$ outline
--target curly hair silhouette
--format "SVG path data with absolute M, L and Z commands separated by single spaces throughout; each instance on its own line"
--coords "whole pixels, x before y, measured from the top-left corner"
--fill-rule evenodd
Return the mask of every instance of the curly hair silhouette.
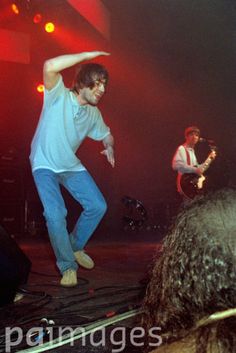
M 173 352 L 204 353 L 208 352 L 227 353 L 236 352 L 236 310 L 227 310 L 236 307 L 236 191 L 231 189 L 223 189 L 202 197 L 195 199 L 179 213 L 165 239 L 163 245 L 163 251 L 154 262 L 151 275 L 143 305 L 144 313 L 142 319 L 143 326 L 147 332 L 154 326 L 160 326 L 163 343 L 155 352 Z M 151 338 L 147 336 L 146 346 L 150 351 Z

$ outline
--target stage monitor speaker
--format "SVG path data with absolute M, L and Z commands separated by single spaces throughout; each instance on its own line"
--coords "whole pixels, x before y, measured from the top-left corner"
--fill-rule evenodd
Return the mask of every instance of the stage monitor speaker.
M 27 283 L 28 277 L 31 267 L 31 262 L 14 240 L 8 234 L 2 226 L 0 226 L 0 269 L 1 267 L 0 276 L 0 307 L 10 303 L 14 301 L 15 294 L 19 286 Z

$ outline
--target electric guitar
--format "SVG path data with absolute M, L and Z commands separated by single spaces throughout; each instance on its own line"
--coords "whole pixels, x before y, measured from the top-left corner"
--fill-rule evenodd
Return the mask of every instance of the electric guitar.
M 202 173 L 200 176 L 194 173 L 188 173 L 181 175 L 181 176 L 178 184 L 179 193 L 188 199 L 193 199 L 195 196 L 203 194 L 205 190 L 204 185 L 205 179 L 206 181 L 206 175 L 205 177 Z M 208 169 L 211 163 L 212 163 L 216 156 L 216 150 L 212 149 L 209 155 L 203 165 L 202 170 L 203 168 L 203 173 Z

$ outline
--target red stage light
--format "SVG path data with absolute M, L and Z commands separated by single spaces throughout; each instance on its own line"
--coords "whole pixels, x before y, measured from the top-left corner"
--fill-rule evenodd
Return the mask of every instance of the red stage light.
M 45 24 L 45 28 L 44 26 L 46 32 L 50 33 L 54 32 L 55 28 L 55 25 L 51 22 L 49 22 Z
M 35 14 L 35 15 L 33 19 L 33 22 L 36 24 L 40 23 L 42 19 L 42 15 L 39 13 Z
M 37 89 L 37 90 L 39 93 L 43 93 L 44 91 L 44 86 L 41 82 L 41 84 L 38 84 Z
M 11 5 L 11 9 L 14 13 L 18 15 L 20 13 L 19 9 L 15 3 L 12 3 Z

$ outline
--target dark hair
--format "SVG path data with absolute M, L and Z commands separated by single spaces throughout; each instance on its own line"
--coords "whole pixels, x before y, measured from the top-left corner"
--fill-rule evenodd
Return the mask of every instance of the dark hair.
M 109 76 L 108 72 L 105 67 L 99 64 L 95 63 L 87 63 L 89 64 L 84 64 L 80 65 L 75 77 L 73 85 L 72 90 L 78 92 L 80 88 L 87 87 L 93 88 L 95 84 L 94 80 L 105 80 L 107 84 Z
M 198 134 L 200 137 L 200 129 L 196 126 L 191 126 L 186 128 L 184 133 L 185 135 L 186 138 L 190 133 L 194 132 Z
M 223 189 L 194 200 L 180 212 L 164 241 L 162 254 L 155 260 L 143 305 L 144 312 L 142 322 L 146 332 L 152 327 L 156 326 L 161 327 L 161 332 L 167 343 L 178 340 L 188 335 L 201 319 L 216 312 L 236 307 L 236 191 L 231 189 Z M 197 352 L 205 353 L 212 336 L 222 349 L 218 352 L 234 352 L 236 344 L 236 317 L 232 317 L 201 328 L 195 331 Z M 215 330 L 213 335 L 213 325 Z M 147 335 L 147 340 L 151 339 Z

